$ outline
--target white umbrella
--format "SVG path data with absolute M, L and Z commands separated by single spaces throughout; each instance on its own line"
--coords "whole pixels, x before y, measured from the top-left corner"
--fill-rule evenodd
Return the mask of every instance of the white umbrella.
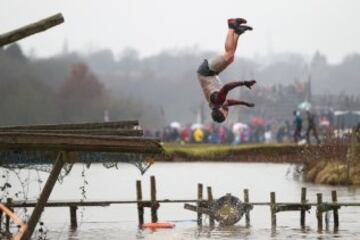
M 169 126 L 172 128 L 179 129 L 181 126 L 182 125 L 178 122 L 171 122 Z
M 303 102 L 298 105 L 298 109 L 301 110 L 306 111 L 310 110 L 312 106 L 310 102 L 306 101 Z
M 195 123 L 191 125 L 191 130 L 194 130 L 198 128 L 203 128 L 203 124 L 199 123 Z
M 248 125 L 244 123 L 238 122 L 236 123 L 234 123 L 232 127 L 232 132 L 234 133 L 238 133 L 240 129 L 244 129 L 248 128 Z

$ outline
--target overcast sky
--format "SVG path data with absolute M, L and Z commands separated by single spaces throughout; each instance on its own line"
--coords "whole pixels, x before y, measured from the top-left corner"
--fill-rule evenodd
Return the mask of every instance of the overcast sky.
M 57 1 L 49 0 L 0 0 L 0 34 L 5 32 L 61 11 L 65 18 L 65 23 L 46 32 L 32 36 L 20 42 L 27 53 L 34 48 L 37 56 L 48 56 L 60 52 L 66 38 L 70 50 L 77 50 L 86 52 L 102 48 L 111 48 L 115 53 L 119 53 L 128 46 L 137 49 L 143 57 L 168 49 L 196 47 L 200 49 L 222 51 L 226 30 L 226 19 L 230 17 L 244 16 L 254 28 L 253 32 L 246 33 L 242 38 L 237 55 L 246 57 L 265 56 L 269 53 L 296 52 L 310 56 L 317 50 L 327 55 L 330 62 L 338 62 L 346 55 L 353 52 L 360 52 L 360 0 L 228 0 L 224 1 L 216 0 L 67 0 Z

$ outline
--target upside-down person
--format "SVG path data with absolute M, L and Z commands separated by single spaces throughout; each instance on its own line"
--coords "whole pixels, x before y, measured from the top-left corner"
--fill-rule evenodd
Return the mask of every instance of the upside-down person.
M 254 107 L 254 104 L 234 99 L 227 99 L 227 95 L 229 91 L 239 86 L 245 86 L 250 89 L 256 82 L 255 80 L 245 81 L 236 81 L 230 82 L 224 85 L 218 76 L 225 68 L 233 62 L 238 40 L 240 35 L 249 30 L 253 30 L 251 26 L 246 25 L 246 20 L 242 18 L 236 18 L 234 19 L 228 19 L 228 31 L 225 43 L 225 53 L 209 59 L 205 59 L 199 67 L 197 71 L 199 81 L 206 99 L 209 103 L 209 107 L 212 109 L 211 115 L 213 120 L 217 122 L 224 122 L 227 116 L 230 106 L 239 105 L 243 105 L 249 107 Z

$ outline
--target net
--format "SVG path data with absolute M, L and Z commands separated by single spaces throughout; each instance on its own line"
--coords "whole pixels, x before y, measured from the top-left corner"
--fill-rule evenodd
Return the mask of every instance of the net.
M 119 168 L 119 163 L 126 163 L 131 164 L 138 168 L 141 174 L 144 174 L 155 161 L 155 156 L 150 154 L 132 153 L 104 152 L 69 152 L 65 163 L 61 173 L 61 178 L 69 174 L 75 162 L 86 164 L 88 166 L 94 163 L 99 163 L 108 168 Z M 2 150 L 0 153 L 0 166 L 5 168 L 14 169 L 33 169 L 46 172 L 50 172 L 52 168 L 52 164 L 56 158 L 58 152 L 50 151 L 40 151 L 18 150 Z

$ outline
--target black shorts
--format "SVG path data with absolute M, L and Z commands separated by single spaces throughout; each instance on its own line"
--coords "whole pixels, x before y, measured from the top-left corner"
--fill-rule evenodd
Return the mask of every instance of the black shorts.
M 209 67 L 208 61 L 206 58 L 199 67 L 197 71 L 200 75 L 208 77 L 209 76 L 214 76 L 218 74 L 216 72 L 211 70 Z

